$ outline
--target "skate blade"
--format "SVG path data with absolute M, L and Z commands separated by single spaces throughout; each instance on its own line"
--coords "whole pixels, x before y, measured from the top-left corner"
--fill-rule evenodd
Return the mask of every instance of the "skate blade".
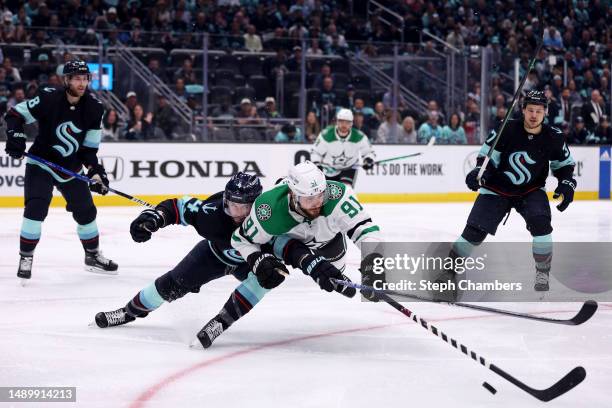
M 26 287 L 28 284 L 30 280 L 31 279 L 21 278 L 17 278 L 19 279 L 19 283 L 21 287 Z
M 99 268 L 91 266 L 85 266 L 84 269 L 87 272 L 104 275 L 118 275 L 118 270 L 113 271 L 109 271 Z
M 191 349 L 198 350 L 204 350 L 204 349 L 200 341 L 196 338 L 189 344 L 189 348 Z

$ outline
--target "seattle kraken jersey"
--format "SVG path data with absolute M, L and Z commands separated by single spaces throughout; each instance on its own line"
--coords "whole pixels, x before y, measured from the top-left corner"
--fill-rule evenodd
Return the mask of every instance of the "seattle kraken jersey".
M 562 179 L 571 178 L 575 163 L 559 129 L 543 124 L 541 133 L 536 135 L 528 133 L 523 126 L 523 119 L 518 120 L 509 120 L 491 157 L 491 162 L 495 168 L 491 175 L 486 177 L 483 193 L 490 192 L 508 196 L 523 195 L 531 191 L 544 187 L 550 169 L 557 178 Z M 486 156 L 497 134 L 493 132 L 481 149 L 479 158 Z
M 23 124 L 38 122 L 39 132 L 29 152 L 50 161 L 75 171 L 80 171 L 83 164 L 88 165 L 97 163 L 96 155 L 101 138 L 101 122 L 105 107 L 87 90 L 76 105 L 71 105 L 68 101 L 65 90 L 47 87 L 43 87 L 39 92 L 38 96 L 18 104 L 7 113 L 6 117 L 7 125 L 16 131 L 23 132 Z
M 166 225 L 173 224 L 192 225 L 200 235 L 208 241 L 211 249 L 221 261 L 232 266 L 244 261 L 232 247 L 230 241 L 233 232 L 238 227 L 230 216 L 226 214 L 223 205 L 223 192 L 218 192 L 207 199 L 202 200 L 188 196 L 165 200 L 155 208 L 163 212 Z

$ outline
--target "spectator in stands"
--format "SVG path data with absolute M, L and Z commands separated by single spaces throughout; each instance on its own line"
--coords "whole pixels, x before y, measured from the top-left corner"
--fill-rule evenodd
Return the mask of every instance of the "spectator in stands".
M 464 39 L 461 33 L 461 25 L 459 24 L 454 24 L 453 30 L 448 34 L 446 38 L 446 42 L 458 49 L 462 51 L 465 46 L 464 41 Z
M 186 84 L 191 84 L 198 83 L 195 73 L 193 69 L 193 62 L 189 56 L 183 60 L 182 66 L 175 72 L 174 76 L 175 80 L 179 78 L 182 78 Z
M 563 88 L 563 83 L 561 75 L 557 74 L 553 76 L 553 82 L 551 87 L 554 97 L 558 100 L 560 99 Z
M 597 143 L 602 144 L 612 144 L 612 127 L 610 127 L 609 116 L 603 115 L 598 126 L 595 131 L 595 136 Z
M 423 123 L 418 129 L 417 138 L 418 143 L 423 144 L 427 144 L 432 137 L 436 137 L 436 140 L 440 140 L 442 135 L 442 127 L 438 124 L 439 118 L 439 114 L 435 111 L 429 111 L 428 121 Z
M 559 104 L 552 92 L 551 88 L 548 84 L 545 88 L 544 93 L 546 97 L 548 102 L 547 113 L 546 119 L 548 124 L 552 126 L 557 126 L 563 121 L 560 117 L 560 109 Z
M 278 27 L 274 29 L 274 34 L 273 38 L 267 41 L 267 47 L 276 50 L 287 49 L 289 45 L 287 38 L 287 36 L 284 31 L 283 27 Z
M 276 143 L 277 142 L 305 143 L 305 141 L 301 133 L 300 129 L 291 123 L 286 123 L 288 124 L 283 125 L 280 131 L 276 135 L 274 139 Z
M 309 55 L 318 56 L 323 55 L 323 51 L 320 47 L 319 44 L 319 40 L 316 38 L 312 38 L 310 41 L 310 46 L 307 50 L 307 54 Z
M 286 73 L 287 71 L 286 63 L 287 61 L 285 50 L 280 47 L 276 52 L 275 58 L 269 59 L 265 59 L 263 67 L 263 73 L 272 81 L 276 80 L 277 76 L 280 72 Z
M 571 114 L 570 91 L 568 87 L 564 87 L 561 94 L 559 101 L 559 117 L 561 117 L 563 122 L 569 123 L 570 121 Z
M 248 51 L 255 52 L 261 52 L 263 49 L 261 38 L 256 32 L 256 29 L 254 25 L 251 24 L 247 26 L 247 32 L 244 36 L 244 41 L 245 47 Z
M 283 117 L 278 110 L 276 105 L 275 98 L 271 96 L 265 97 L 264 107 L 259 110 L 259 117 L 266 120 L 271 123 L 274 123 L 276 119 L 280 119 Z
M 323 85 L 321 91 L 321 102 L 323 106 L 327 106 L 328 109 L 333 110 L 337 103 L 337 94 L 334 89 L 332 77 L 328 75 L 323 81 Z
M 491 123 L 490 129 L 498 131 L 501 127 L 502 122 L 503 123 L 507 110 L 503 105 L 502 107 L 500 107 L 496 110 L 496 114 Z
M 309 143 L 314 143 L 319 134 L 321 130 L 320 126 L 319 121 L 314 111 L 310 111 L 307 113 L 305 126 L 306 142 Z M 355 122 L 354 125 L 355 128 Z
M 108 109 L 103 118 L 102 129 L 101 133 L 102 137 L 102 140 L 108 140 L 117 141 L 119 138 L 119 124 L 117 112 L 113 109 Z
M 584 120 L 581 115 L 575 118 L 574 126 L 569 135 L 567 142 L 571 144 L 584 144 L 587 140 L 589 136 L 589 132 L 586 130 Z
M 174 139 L 175 135 L 174 134 L 175 128 L 177 125 L 175 117 L 176 116 L 169 104 L 167 99 L 165 95 L 158 95 L 157 109 L 155 113 L 155 123 L 156 127 L 160 129 L 163 133 L 167 139 Z
M 354 114 L 353 127 L 354 128 L 361 131 L 369 137 L 370 137 L 370 134 L 371 130 L 367 125 L 365 118 L 365 116 L 360 112 L 355 112 Z
M 353 103 L 352 109 L 354 113 L 361 113 L 364 117 L 364 118 L 367 122 L 375 112 L 372 108 L 365 106 L 365 101 L 361 98 L 355 98 L 354 101 L 354 105 Z
M 548 28 L 544 29 L 543 38 L 543 46 L 551 48 L 555 50 L 561 50 L 564 48 L 563 41 L 562 37 L 559 31 L 557 31 L 555 27 L 551 25 Z
M 302 58 L 302 48 L 299 46 L 294 46 L 293 49 L 293 55 L 287 60 L 286 65 L 287 69 L 290 71 L 296 72 L 301 70 Z
M 378 127 L 377 132 L 376 143 L 396 143 L 401 132 L 402 128 L 397 121 L 397 113 L 390 109 L 385 109 L 385 121 Z
M 582 104 L 582 98 L 578 92 L 577 91 L 575 80 L 571 79 L 568 83 L 568 87 L 570 91 L 570 94 L 569 99 L 572 105 L 578 104 Z
M 152 124 L 153 118 L 153 114 L 150 112 L 145 115 L 143 108 L 139 103 L 134 106 L 132 117 L 126 128 L 124 137 L 129 140 L 147 140 L 153 136 L 153 128 Z
M 13 89 L 13 96 L 8 99 L 7 104 L 7 109 L 13 107 L 22 102 L 26 100 L 26 97 L 24 89 L 20 87 Z
M 185 80 L 182 78 L 177 78 L 175 82 L 174 90 L 177 96 L 182 100 L 186 102 L 187 100 L 187 91 L 185 85 Z
M 129 91 L 126 95 L 126 99 L 124 103 L 131 115 L 132 114 L 136 105 L 138 105 L 137 94 L 133 91 Z
M 429 120 L 430 118 L 430 113 L 435 112 L 436 112 L 438 119 L 438 123 L 443 123 L 445 118 L 444 119 L 444 115 L 440 112 L 438 103 L 437 101 L 432 99 L 433 100 L 428 101 L 426 114 L 421 118 L 421 122 L 425 122 Z
M 237 118 L 237 123 L 240 125 L 256 125 L 261 123 L 261 119 L 258 117 L 256 106 L 252 104 L 251 100 L 248 98 L 242 98 L 240 105 L 240 110 L 236 116 Z
M 225 119 L 232 120 L 237 116 L 237 112 L 231 107 L 231 99 L 228 97 L 224 97 L 219 107 L 215 108 L 212 113 L 212 116 L 217 119 Z
M 166 72 L 166 70 L 160 67 L 160 62 L 158 58 L 154 57 L 153 57 L 149 59 L 148 66 L 149 70 L 155 75 L 162 81 L 165 83 L 168 82 L 168 78 Z
M 592 134 L 595 130 L 595 129 L 599 124 L 601 118 L 604 114 L 604 110 L 601 104 L 602 100 L 600 92 L 597 90 L 593 90 L 591 93 L 591 97 L 589 101 L 584 104 L 582 110 L 582 117 L 584 118 L 585 124 L 586 129 Z
M 467 144 L 467 140 L 465 132 L 462 126 L 461 119 L 458 113 L 454 113 L 450 115 L 449 124 L 443 127 L 441 137 L 440 144 Z
M 322 89 L 324 80 L 329 77 L 333 79 L 332 73 L 331 72 L 331 68 L 329 64 L 323 64 L 321 67 L 320 72 L 315 78 L 314 82 L 313 83 L 313 88 Z
M 0 65 L 0 85 L 8 86 L 8 85 L 10 81 L 7 80 L 6 70 L 2 67 Z
M 416 125 L 413 116 L 408 116 L 403 119 L 402 124 L 402 128 L 399 134 L 398 139 L 398 143 L 417 144 L 417 138 Z
M 385 120 L 385 107 L 383 103 L 379 101 L 374 106 L 374 114 L 369 117 L 368 124 L 369 129 L 378 129 Z
M 53 67 L 49 64 L 49 55 L 43 53 L 38 56 L 38 63 L 35 70 L 34 78 L 41 82 L 47 82 L 49 75 L 55 71 Z
M 21 77 L 20 73 L 18 69 L 12 65 L 12 61 L 10 57 L 5 57 L 3 62 L 2 65 L 4 69 L 6 72 L 6 76 L 7 80 L 13 82 L 17 82 L 21 81 Z

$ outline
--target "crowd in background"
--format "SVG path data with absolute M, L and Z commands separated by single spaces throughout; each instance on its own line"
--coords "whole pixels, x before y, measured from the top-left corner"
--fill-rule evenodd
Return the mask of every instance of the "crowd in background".
M 434 135 L 440 143 L 470 143 L 481 121 L 480 98 L 489 98 L 489 128 L 495 128 L 503 119 L 509 104 L 507 81 L 500 73 L 510 73 L 515 57 L 521 60 L 522 74 L 537 45 L 539 33 L 543 32 L 544 45 L 533 71 L 528 76 L 524 90 L 545 89 L 549 100 L 547 122 L 563 129 L 569 143 L 612 143 L 609 120 L 610 94 L 610 63 L 612 10 L 605 1 L 543 0 L 544 24 L 538 19 L 532 2 L 470 0 L 432 1 L 414 0 L 381 2 L 402 18 L 401 22 L 385 24 L 379 13 L 366 15 L 366 1 L 320 0 L 269 1 L 259 0 L 128 0 L 46 0 L 0 0 L 0 44 L 31 43 L 39 46 L 50 43 L 97 45 L 101 34 L 105 46 L 121 43 L 134 47 L 158 47 L 168 51 L 180 48 L 202 49 L 202 31 L 210 34 L 209 47 L 225 51 L 274 52 L 274 56 L 265 59 L 261 73 L 272 85 L 280 70 L 287 73 L 299 71 L 302 52 L 310 56 L 345 58 L 348 52 L 372 57 L 389 53 L 392 48 L 384 43 L 400 42 L 400 55 L 428 55 L 434 44 L 421 33 L 427 31 L 467 54 L 476 46 L 489 48 L 493 59 L 492 82 L 486 95 L 482 95 L 479 78 L 469 78 L 469 91 L 465 105 L 447 113 L 439 100 L 429 100 L 426 113 L 414 111 L 400 98 L 397 111 L 393 111 L 390 92 L 375 92 L 354 77 L 338 70 L 341 65 L 324 64 L 309 67 L 308 88 L 315 90 L 308 101 L 304 134 L 297 123 L 282 121 L 284 115 L 279 112 L 274 92 L 229 97 L 212 104 L 206 116 L 219 120 L 234 120 L 238 126 L 271 125 L 268 140 L 311 142 L 320 130 L 322 115 L 331 116 L 340 106 L 352 109 L 355 116 L 355 127 L 367 133 L 375 143 L 425 143 Z M 36 94 L 39 86 L 61 86 L 61 66 L 71 55 L 65 52 L 57 62 L 48 53 L 38 53 L 28 66 L 21 66 L 0 51 L 0 112 Z M 175 139 L 181 131 L 165 97 L 159 97 L 152 112 L 146 112 L 136 92 L 128 92 L 122 97 L 131 114 L 128 123 L 119 123 L 117 112 L 110 110 L 104 120 L 105 136 L 111 139 L 145 140 L 157 138 Z M 197 114 L 201 115 L 201 75 L 192 58 L 185 58 L 177 67 L 170 69 L 167 60 L 151 57 L 147 62 L 149 69 L 167 83 Z M 302 51 L 303 40 L 308 48 Z

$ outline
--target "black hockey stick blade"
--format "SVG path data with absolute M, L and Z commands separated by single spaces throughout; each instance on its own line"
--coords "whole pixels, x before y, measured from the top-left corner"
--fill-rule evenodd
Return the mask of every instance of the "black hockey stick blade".
M 579 366 L 573 369 L 556 383 L 547 389 L 541 390 L 533 389 L 520 381 L 493 364 L 491 364 L 490 369 L 518 387 L 540 400 L 546 402 L 550 401 L 566 393 L 574 388 L 584 380 L 586 376 L 586 371 L 583 367 Z
M 568 320 L 566 324 L 571 325 L 580 325 L 588 320 L 594 315 L 598 308 L 597 302 L 593 300 L 587 300 L 583 305 L 581 309 L 573 318 Z

